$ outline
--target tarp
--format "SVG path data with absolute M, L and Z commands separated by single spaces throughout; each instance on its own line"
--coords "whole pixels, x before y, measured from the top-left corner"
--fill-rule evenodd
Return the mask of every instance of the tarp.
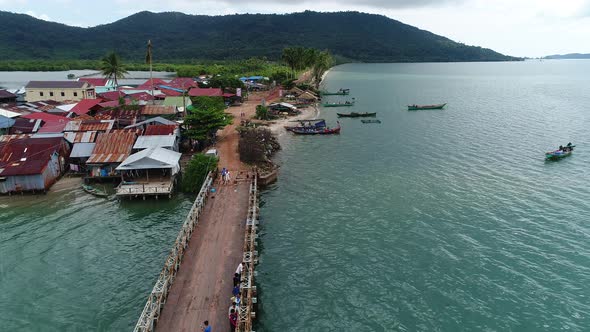
M 120 164 L 116 169 L 120 171 L 131 170 L 154 169 L 172 169 L 172 176 L 180 170 L 179 161 L 181 157 L 181 153 L 180 153 L 163 148 L 149 148 L 131 155 Z

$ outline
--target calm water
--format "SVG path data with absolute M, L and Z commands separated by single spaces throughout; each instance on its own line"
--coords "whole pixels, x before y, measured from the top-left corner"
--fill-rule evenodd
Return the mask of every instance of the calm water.
M 173 200 L 121 202 L 92 197 L 77 188 L 59 190 L 60 183 L 47 196 L 0 197 L 0 295 L 1 331 L 131 331 L 137 320 L 191 204 L 189 197 L 178 196 Z
M 78 77 L 82 76 L 87 77 L 102 77 L 98 71 L 94 70 L 72 70 L 70 71 L 44 72 L 25 72 L 21 71 L 7 72 L 0 72 L 0 88 L 11 89 L 18 89 L 23 87 L 30 81 L 36 80 L 39 81 L 56 80 L 60 81 L 64 80 L 68 80 L 68 74 L 73 74 Z M 126 78 L 118 81 L 120 85 L 131 84 L 131 85 L 144 83 L 149 76 L 149 72 L 145 71 L 131 71 L 126 75 Z M 152 77 L 157 78 L 170 79 L 172 78 L 177 74 L 168 72 L 154 72 Z
M 261 262 L 259 266 L 260 302 L 258 331 L 588 331 L 590 324 L 590 120 L 590 61 L 546 61 L 510 63 L 342 65 L 328 74 L 325 89 L 350 88 L 358 104 L 352 109 L 324 109 L 321 116 L 335 124 L 337 111 L 376 111 L 383 124 L 363 124 L 357 119 L 341 119 L 342 135 L 329 137 L 282 137 L 286 144 L 278 159 L 282 166 L 280 182 L 263 195 Z M 572 157 L 556 162 L 545 162 L 543 152 L 570 141 L 579 146 Z M 405 104 L 425 104 L 448 102 L 446 110 L 406 112 Z

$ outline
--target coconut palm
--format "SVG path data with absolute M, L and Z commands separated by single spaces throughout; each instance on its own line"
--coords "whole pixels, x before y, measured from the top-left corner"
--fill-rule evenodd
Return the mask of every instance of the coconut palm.
M 116 87 L 118 86 L 118 79 L 124 78 L 127 73 L 123 64 L 119 56 L 114 52 L 113 52 L 101 59 L 101 65 L 100 69 L 104 77 L 108 79 L 113 79 Z
M 318 53 L 317 54 L 315 60 L 312 71 L 313 77 L 315 81 L 316 88 L 319 87 L 323 74 L 332 66 L 333 62 L 333 58 L 328 51 L 323 51 Z

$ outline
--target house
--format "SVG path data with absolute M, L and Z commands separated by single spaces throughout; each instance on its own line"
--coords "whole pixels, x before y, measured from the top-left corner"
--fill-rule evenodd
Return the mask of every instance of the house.
M 19 117 L 24 114 L 19 113 L 12 110 L 8 110 L 3 108 L 0 108 L 0 116 L 2 116 L 10 118 L 15 118 Z M 28 111 L 27 114 L 30 114 Z
M 116 167 L 120 165 L 131 153 L 137 136 L 135 131 L 116 130 L 108 133 L 100 133 L 96 141 L 96 144 L 87 162 L 87 164 L 89 171 L 89 177 L 99 178 L 104 177 L 114 177 L 118 178 L 115 171 Z
M 25 134 L 36 133 L 41 127 L 43 123 L 43 120 L 39 119 L 17 118 L 12 120 L 14 121 L 12 128 L 11 126 L 9 132 L 11 135 L 20 134 Z
M 79 78 L 78 81 L 85 82 L 95 87 L 96 94 L 100 93 L 117 90 L 116 89 L 116 87 L 114 83 L 114 80 L 110 79 L 102 78 L 87 78 L 83 77 L 85 78 Z
M 134 150 L 141 150 L 153 148 L 163 148 L 175 151 L 179 151 L 178 142 L 178 136 L 174 135 L 145 135 L 138 137 L 133 147 Z
M 47 113 L 43 112 L 35 112 L 37 113 L 32 113 L 28 115 L 22 116 L 22 118 L 31 119 L 38 119 L 43 120 L 43 126 L 37 131 L 40 133 L 61 133 L 67 125 L 71 120 L 71 119 L 65 117 Z
M 122 175 L 124 181 L 117 187 L 116 192 L 117 196 L 127 196 L 131 197 L 144 196 L 171 196 L 177 175 L 180 170 L 180 163 L 181 153 L 158 147 L 153 147 L 133 154 L 128 157 L 116 168 Z
M 223 96 L 223 92 L 221 88 L 201 88 L 195 87 L 197 88 L 191 88 L 189 91 L 188 95 L 191 97 L 205 96 L 210 97 L 221 97 Z
M 175 106 L 180 112 L 184 112 L 184 107 L 187 107 L 193 104 L 189 97 L 175 96 L 166 96 L 166 97 L 162 104 L 164 106 Z
M 152 80 L 148 80 L 134 89 L 141 90 L 153 90 L 158 90 L 158 86 L 163 85 L 169 85 L 169 83 L 159 78 L 155 78 Z M 153 80 L 153 84 L 152 86 L 152 82 Z
M 98 93 L 98 97 L 99 97 L 107 101 L 118 101 L 120 97 L 125 97 L 126 95 L 124 92 L 119 90 L 120 91 L 111 91 L 102 93 Z
M 17 95 L 10 92 L 6 90 L 2 89 L 0 89 L 0 104 L 9 103 L 16 103 L 17 99 Z
M 65 127 L 63 131 L 66 132 L 108 132 L 112 130 L 114 126 L 115 122 L 114 120 L 71 120 Z
M 125 129 L 130 129 L 137 128 L 145 130 L 147 130 L 147 127 L 153 124 L 160 125 L 169 125 L 178 126 L 178 123 L 166 119 L 161 117 L 154 117 L 138 123 L 131 125 L 125 127 Z
M 193 78 L 187 77 L 177 77 L 172 80 L 167 84 L 166 85 L 174 88 L 186 90 L 191 88 L 192 87 L 196 87 L 198 86 L 196 82 Z
M 144 117 L 151 117 L 164 115 L 165 116 L 171 116 L 175 117 L 178 112 L 178 111 L 177 107 L 173 106 L 155 105 L 145 105 L 142 110 L 141 113 Z
M 98 98 L 94 98 L 92 99 L 83 99 L 80 101 L 72 108 L 68 111 L 75 113 L 77 117 L 84 114 L 94 115 L 97 111 L 101 109 L 100 104 L 105 100 Z
M 81 142 L 73 144 L 71 152 L 69 156 L 69 161 L 70 163 L 69 168 L 72 172 L 84 174 L 87 174 L 88 170 L 86 164 L 88 159 L 91 155 L 95 147 L 96 143 L 92 142 Z
M 69 154 L 69 147 L 62 137 L 40 138 L 28 137 L 26 135 L 5 138 L 0 144 L 0 193 L 5 193 L 29 191 L 47 191 L 54 184 L 65 169 L 65 159 Z
M 26 102 L 32 102 L 44 100 L 67 101 L 77 101 L 85 99 L 95 98 L 95 88 L 87 82 L 81 81 L 31 81 L 25 86 L 26 92 Z

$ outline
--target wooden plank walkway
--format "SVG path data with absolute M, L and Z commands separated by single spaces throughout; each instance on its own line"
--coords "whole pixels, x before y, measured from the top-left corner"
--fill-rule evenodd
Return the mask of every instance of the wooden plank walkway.
M 214 331 L 230 331 L 227 311 L 230 305 L 233 275 L 237 266 L 241 262 L 246 218 L 248 210 L 249 181 L 242 181 L 237 184 L 221 186 L 217 180 L 215 187 L 218 191 L 209 198 L 199 222 L 193 235 L 181 266 L 172 287 L 156 328 L 158 332 L 172 331 L 185 332 L 201 331 L 199 327 L 204 320 L 209 320 Z

